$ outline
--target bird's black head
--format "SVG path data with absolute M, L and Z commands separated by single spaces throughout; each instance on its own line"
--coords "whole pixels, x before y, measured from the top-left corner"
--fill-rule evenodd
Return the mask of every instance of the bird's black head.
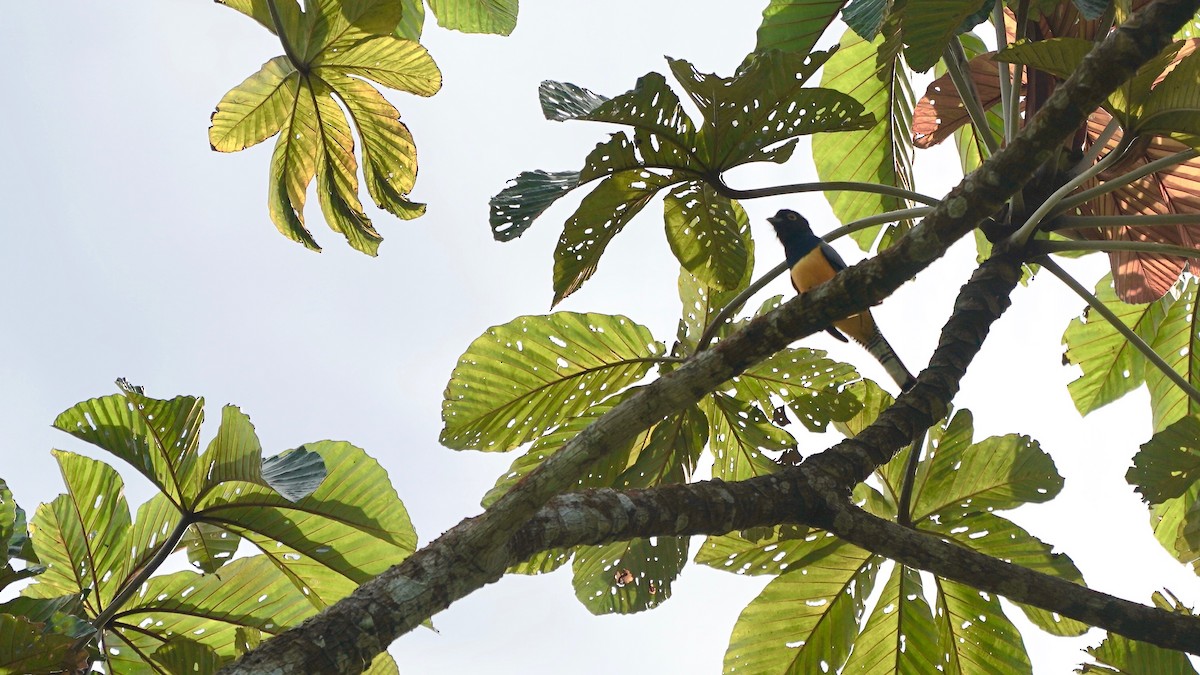
M 778 236 L 782 239 L 789 235 L 811 234 L 811 228 L 807 220 L 798 213 L 789 209 L 782 209 L 773 216 L 766 219 L 772 224 L 776 231 Z

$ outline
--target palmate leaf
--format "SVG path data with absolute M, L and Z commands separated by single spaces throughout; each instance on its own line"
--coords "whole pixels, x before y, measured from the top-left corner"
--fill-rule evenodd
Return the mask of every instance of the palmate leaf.
M 851 30 L 865 41 L 873 41 L 881 30 L 891 4 L 890 0 L 851 0 L 842 11 L 842 20 Z
M 241 537 L 227 529 L 208 523 L 197 523 L 189 527 L 180 542 L 180 546 L 186 550 L 189 562 L 203 573 L 212 573 L 231 560 L 241 541 Z
M 1086 309 L 1083 317 L 1073 319 L 1063 336 L 1063 343 L 1068 346 L 1063 361 L 1079 365 L 1084 374 L 1067 386 L 1080 415 L 1085 415 L 1117 399 L 1141 385 L 1144 380 L 1145 358 L 1105 319 Z M 1118 299 L 1111 275 L 1107 275 L 1096 284 L 1096 296 L 1128 327 L 1150 342 L 1165 312 L 1164 303 L 1128 304 Z
M 896 564 L 862 632 L 854 642 L 854 649 L 842 673 L 895 673 L 901 675 L 915 675 L 938 672 L 942 653 L 938 646 L 937 634 L 931 610 L 925 599 L 920 574 L 916 570 Z
M 322 458 L 328 476 L 310 496 L 293 502 L 269 488 L 256 483 L 227 480 L 208 493 L 198 507 L 198 517 L 211 524 L 233 532 L 263 551 L 263 557 L 281 570 L 297 587 L 305 589 L 305 601 L 320 609 L 348 594 L 354 587 L 409 556 L 416 548 L 416 535 L 403 503 L 399 500 L 382 467 L 360 449 L 344 442 L 322 441 L 305 445 L 308 451 Z
M 404 6 L 393 0 L 317 0 L 302 11 L 295 2 L 279 3 L 287 55 L 270 60 L 260 71 L 226 94 L 213 113 L 209 139 L 214 150 L 232 153 L 280 133 L 272 158 L 268 195 L 269 213 L 279 232 L 313 250 L 320 250 L 304 222 L 304 207 L 309 184 L 316 178 L 322 210 L 330 228 L 343 234 L 355 249 L 374 256 L 382 239 L 363 210 L 358 195 L 358 166 L 350 127 L 341 106 L 345 106 L 354 119 L 363 147 L 363 173 L 369 192 L 379 206 L 404 219 L 421 215 L 423 207 L 406 199 L 416 176 L 416 159 L 412 139 L 396 111 L 364 78 L 425 97 L 440 89 L 440 73 L 423 46 L 395 36 Z M 261 0 L 228 0 L 226 4 L 274 28 Z
M 806 428 L 813 431 L 822 431 L 831 423 L 849 420 L 861 408 L 854 395 L 845 391 L 845 387 L 859 378 L 857 371 L 850 365 L 827 358 L 824 351 L 801 348 L 786 348 L 748 369 L 732 381 L 742 399 L 755 401 L 763 412 L 775 408 L 773 396 L 779 399 L 793 411 Z
M 811 530 L 805 525 L 778 525 L 723 535 L 708 536 L 695 557 L 696 562 L 719 570 L 744 575 L 779 575 L 792 568 L 801 568 L 838 550 L 844 544 L 828 532 L 821 530 Z
M 147 397 L 123 381 L 118 381 L 124 393 L 84 401 L 61 413 L 54 422 L 55 427 L 111 453 L 134 467 L 177 504 L 190 505 L 199 491 L 201 479 L 198 461 L 198 436 L 203 417 L 203 399 L 182 396 L 169 400 L 160 400 Z
M 1150 511 L 1151 515 L 1150 519 L 1155 539 L 1175 558 L 1194 572 L 1200 575 L 1200 537 L 1196 537 L 1200 518 L 1200 482 L 1195 482 L 1180 496 L 1166 499 L 1163 503 L 1151 506 Z
M 92 618 L 104 609 L 125 580 L 129 562 L 127 542 L 131 524 L 128 506 L 123 496 L 123 481 L 114 469 L 103 462 L 56 449 L 53 453 L 58 461 L 68 492 L 39 507 L 31 524 L 31 536 L 35 550 L 46 568 L 38 578 L 38 583 L 26 588 L 24 594 L 38 599 L 86 593 L 85 610 Z
M 576 179 L 571 173 L 525 172 L 492 200 L 491 228 L 496 239 L 507 240 L 518 236 L 555 200 L 573 187 L 603 178 L 567 222 L 555 253 L 554 304 L 576 290 L 592 275 L 607 244 L 661 189 L 682 184 L 667 200 L 668 235 L 673 251 L 688 271 L 717 286 L 729 287 L 741 281 L 740 270 L 749 265 L 739 207 L 702 184 L 721 172 L 741 164 L 762 161 L 781 163 L 791 156 L 797 136 L 824 131 L 865 128 L 874 122 L 855 99 L 835 90 L 802 87 L 806 80 L 823 64 L 829 53 L 795 54 L 772 50 L 754 55 L 730 78 L 700 73 L 686 61 L 670 59 L 671 70 L 703 114 L 703 125 L 697 129 L 661 73 L 650 73 L 639 79 L 634 89 L 611 100 L 570 83 L 543 82 L 540 90 L 543 109 L 548 119 L 599 121 L 632 127 L 603 141 L 588 155 Z
M 493 327 L 477 338 L 460 358 L 445 391 L 442 409 L 443 428 L 439 440 L 449 448 L 500 451 L 513 449 L 586 410 L 604 392 L 616 393 L 642 378 L 665 349 L 647 329 L 622 316 L 560 312 L 545 316 L 523 316 L 503 325 Z
M 1097 668 L 1088 663 L 1075 672 L 1086 673 L 1094 672 L 1113 673 L 1120 675 L 1139 675 L 1145 673 L 1153 673 L 1157 675 L 1197 675 L 1186 654 L 1179 651 L 1165 649 L 1148 643 L 1132 640 L 1120 635 L 1109 633 L 1105 639 L 1099 646 L 1086 648 L 1087 653 L 1098 663 L 1108 667 Z M 1175 613 L 1192 614 L 1191 610 L 1182 606 L 1176 601 L 1165 597 L 1156 591 L 1153 595 L 1154 605 L 1160 609 Z
M 838 12 L 846 2 L 842 0 L 822 0 L 814 2 L 807 0 L 771 0 L 763 12 L 763 20 L 757 31 L 757 42 L 756 51 L 775 49 L 792 52 L 809 53 L 818 39 L 837 16 Z
M 948 74 L 943 74 L 928 85 L 925 94 L 917 103 L 913 111 L 912 121 L 913 143 L 916 148 L 928 148 L 940 143 L 959 129 L 970 128 L 973 135 L 969 115 L 956 88 Z M 968 74 L 974 85 L 984 111 L 990 111 L 1001 102 L 999 83 L 999 67 L 993 59 L 994 53 L 988 52 L 971 58 L 968 62 Z
M 685 269 L 681 268 L 677 285 L 682 307 L 682 314 L 677 328 L 676 343 L 672 350 L 674 356 L 682 356 L 695 353 L 700 338 L 721 310 L 742 290 L 750 283 L 752 269 L 748 266 L 743 277 L 733 288 L 723 290 L 704 283 Z M 733 327 L 734 319 L 731 315 L 714 333 L 715 339 L 723 339 Z
M 849 544 L 840 544 L 815 561 L 802 567 L 794 567 L 771 582 L 742 612 L 734 628 L 724 663 L 725 672 L 776 673 L 816 673 L 840 668 L 845 661 L 854 642 L 866 599 L 873 587 L 875 574 L 882 559 Z
M 628 614 L 654 608 L 670 597 L 672 583 L 687 562 L 689 537 L 657 537 L 648 539 L 637 539 L 596 547 L 579 547 L 573 565 L 573 584 L 577 599 L 594 614 Z
M 682 411 L 659 422 L 644 437 L 644 441 L 634 445 L 629 466 L 615 480 L 613 485 L 621 489 L 653 487 L 664 484 L 686 482 L 692 477 L 699 457 L 709 439 L 708 419 L 699 407 L 689 406 Z
M 868 43 L 848 30 L 842 37 L 841 48 L 824 67 L 821 86 L 852 92 L 863 106 L 864 113 L 880 121 L 866 130 L 813 137 L 812 149 L 814 165 L 822 181 L 860 181 L 894 186 L 908 189 L 912 188 L 912 149 L 910 144 L 913 98 L 908 78 L 898 59 L 888 59 L 880 65 L 878 56 L 888 43 L 882 35 Z M 906 203 L 895 197 L 865 193 L 840 191 L 825 193 L 834 213 L 843 224 L 866 216 L 907 207 Z M 883 226 L 874 226 L 851 235 L 866 251 L 879 236 Z

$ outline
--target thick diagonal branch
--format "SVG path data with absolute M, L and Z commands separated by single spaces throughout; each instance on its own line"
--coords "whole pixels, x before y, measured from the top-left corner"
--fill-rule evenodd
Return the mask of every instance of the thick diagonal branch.
M 1098 45 L 1016 138 L 957 186 L 934 212 L 887 251 L 840 274 L 831 281 L 769 313 L 614 408 L 480 516 L 462 522 L 401 563 L 361 586 L 350 596 L 300 626 L 270 640 L 224 671 L 228 673 L 342 673 L 360 671 L 395 639 L 461 597 L 499 578 L 505 570 L 507 541 L 513 533 L 555 494 L 569 486 L 587 465 L 663 417 L 694 402 L 730 378 L 797 339 L 882 301 L 903 283 L 945 253 L 947 248 L 987 217 L 1022 186 L 1054 147 L 1067 137 L 1105 97 L 1166 45 L 1173 33 L 1195 12 L 1200 0 L 1157 0 Z M 853 455 L 831 468 L 846 478 L 861 468 Z

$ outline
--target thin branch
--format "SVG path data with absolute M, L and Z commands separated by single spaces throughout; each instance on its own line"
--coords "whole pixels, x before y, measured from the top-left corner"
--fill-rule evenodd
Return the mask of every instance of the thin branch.
M 1142 252 L 1190 258 L 1200 258 L 1200 249 L 1154 242 L 1125 241 L 1115 240 L 1093 241 L 1072 240 L 1074 241 L 1036 241 L 1031 246 L 1032 250 L 1039 253 L 1056 253 L 1076 251 L 1101 251 L 1106 252 L 1119 251 Z
M 1057 215 L 1095 198 L 1130 184 L 1134 181 L 1155 172 L 1187 161 L 1200 155 L 1200 151 L 1193 149 L 1188 149 L 1146 164 L 1113 179 L 1105 181 L 1099 185 L 1079 193 L 1063 200 L 1051 215 Z
M 1128 146 L 1123 137 L 1121 144 L 1098 162 L 1068 181 L 1043 201 L 1017 232 L 1010 237 L 1010 241 L 1017 246 L 1022 246 L 1029 241 L 1041 222 L 1065 196 L 1087 181 L 1099 174 L 1118 160 Z
M 988 156 L 995 153 L 999 146 L 990 127 L 977 90 L 970 73 L 965 52 L 959 39 L 955 37 L 948 42 L 943 54 L 943 59 L 947 67 L 947 72 L 956 89 L 976 131 L 976 135 L 983 140 Z
M 1137 227 L 1175 226 L 1179 225 L 1200 224 L 1200 214 L 1155 214 L 1151 215 L 1080 216 L 1063 216 L 1056 219 L 1052 228 L 1045 228 L 1049 231 L 1057 231 L 1081 229 L 1100 227 L 1116 227 L 1120 226 Z
M 1194 401 L 1200 402 L 1200 392 L 1185 378 L 1178 373 L 1139 336 L 1123 322 L 1093 294 L 1080 284 L 1055 262 L 1048 258 L 1041 258 L 1039 263 L 1062 281 L 1102 316 L 1138 350 L 1149 361 Z
M 850 181 L 838 181 L 803 183 L 744 190 L 730 188 L 723 183 L 713 181 L 712 185 L 719 194 L 728 198 L 742 200 L 802 193 L 828 191 L 840 191 L 861 192 L 886 195 L 934 206 L 940 202 L 937 198 L 901 188 L 887 185 Z
M 785 261 L 770 270 L 727 303 L 713 318 L 697 342 L 697 351 L 706 349 L 718 330 L 754 295 L 769 283 L 784 273 L 788 268 Z M 886 212 L 857 220 L 831 231 L 822 237 L 824 241 L 831 243 L 839 238 L 874 225 L 891 222 L 928 215 L 933 209 L 928 206 Z

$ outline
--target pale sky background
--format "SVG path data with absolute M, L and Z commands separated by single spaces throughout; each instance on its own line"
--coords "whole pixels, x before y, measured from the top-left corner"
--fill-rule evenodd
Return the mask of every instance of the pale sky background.
M 602 3 L 525 0 L 513 37 L 467 36 L 426 25 L 425 43 L 443 71 L 445 88 L 431 100 L 385 91 L 415 135 L 421 168 L 414 199 L 429 203 L 428 216 L 407 223 L 368 207 L 385 241 L 376 260 L 355 252 L 325 226 L 314 196 L 306 213 L 324 254 L 313 254 L 276 233 L 265 208 L 272 141 L 231 156 L 209 150 L 208 117 L 223 94 L 283 50 L 271 33 L 232 10 L 201 0 L 128 0 L 117 4 L 73 1 L 11 4 L 0 27 L 0 80 L 8 93 L 0 117 L 6 157 L 0 164 L 0 270 L 4 391 L 0 397 L 0 473 L 28 512 L 63 490 L 50 448 L 101 455 L 49 426 L 57 414 L 80 400 L 115 393 L 113 379 L 124 376 L 155 398 L 202 394 L 208 403 L 204 445 L 215 432 L 221 405 L 235 403 L 251 416 L 267 454 L 322 439 L 348 440 L 385 465 L 424 543 L 478 510 L 478 500 L 515 456 L 456 452 L 439 447 L 441 393 L 459 354 L 489 326 L 549 310 L 553 245 L 578 196 L 552 208 L 521 240 L 494 243 L 487 224 L 487 200 L 522 169 L 576 170 L 591 147 L 613 130 L 597 123 L 547 123 L 535 95 L 541 79 L 567 80 L 608 95 L 622 93 L 648 70 L 666 72 L 663 55 L 687 58 L 704 71 L 729 74 L 752 47 L 764 0 L 750 3 L 616 0 Z M 1132 455 L 1152 431 L 1144 390 L 1083 421 L 1064 388 L 1078 373 L 1061 365 L 1061 332 L 1084 304 L 1047 274 L 1020 290 L 972 368 L 956 404 L 974 411 L 977 438 L 1013 432 L 1031 434 L 1054 458 L 1067 486 L 1058 500 L 1008 515 L 1072 557 L 1093 587 L 1141 602 L 1164 586 L 1192 605 L 1200 605 L 1200 583 L 1154 542 L 1141 504 L 1123 478 Z M 593 617 L 573 597 L 568 569 L 541 578 L 507 577 L 434 617 L 439 633 L 421 629 L 392 645 L 403 673 L 717 672 L 737 615 L 765 583 L 689 564 L 664 606 L 638 615 Z M 626 314 L 670 342 L 679 313 L 675 263 L 662 235 L 661 205 L 655 202 L 615 240 L 592 280 L 560 309 Z M 974 264 L 974 248 L 962 245 L 874 311 L 893 345 L 914 372 L 926 363 L 955 295 Z M 805 211 L 821 233 L 835 225 L 821 194 L 747 202 L 763 272 L 783 257 L 764 218 L 785 206 Z M 1069 673 L 1101 633 L 1070 641 L 1041 634 L 1010 606 L 1039 673 Z M 790 164 L 735 173 L 730 182 L 744 188 L 814 179 L 804 145 Z M 959 171 L 950 154 L 918 154 L 918 190 L 942 195 Z M 816 335 L 803 343 L 855 364 L 865 376 L 889 382 L 865 351 Z M 148 482 L 119 463 L 132 509 L 150 496 Z M 1106 266 L 1098 260 L 1065 262 L 1090 288 Z M 806 455 L 836 442 L 831 434 L 798 439 Z M 837 245 L 850 261 L 862 258 L 850 241 Z M 763 296 L 789 290 L 778 280 Z

